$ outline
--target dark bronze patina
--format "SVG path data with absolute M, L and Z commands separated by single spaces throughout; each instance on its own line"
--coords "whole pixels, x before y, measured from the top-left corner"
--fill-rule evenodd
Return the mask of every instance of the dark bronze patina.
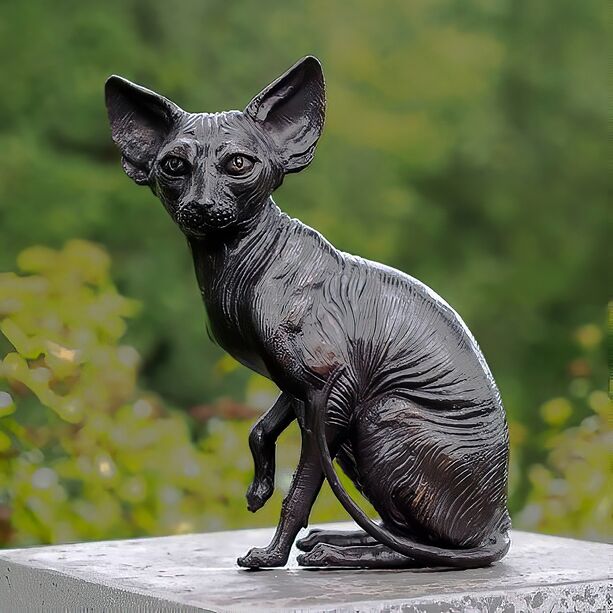
M 276 382 L 282 393 L 253 428 L 249 438 L 256 473 L 246 495 L 249 509 L 256 512 L 273 494 L 276 438 L 296 418 L 302 431 L 301 457 L 273 539 L 267 547 L 250 550 L 237 564 L 249 568 L 284 566 L 298 531 L 308 523 L 309 513 L 325 476 L 339 500 L 363 531 L 348 533 L 313 531 L 298 543 L 300 564 L 307 566 L 392 567 L 443 566 L 466 568 L 487 565 L 503 557 L 509 548 L 507 501 L 508 439 L 506 420 L 498 389 L 477 343 L 457 313 L 422 282 L 394 269 L 337 250 L 318 232 L 281 212 L 270 196 L 288 173 L 300 171 L 310 163 L 324 124 L 325 98 L 323 72 L 317 59 L 307 56 L 256 96 L 244 110 L 212 114 L 185 112 L 168 99 L 119 77 L 111 76 L 106 85 L 106 100 L 113 138 L 121 152 L 124 171 L 138 184 L 150 186 L 187 238 L 193 255 L 196 273 L 214 339 L 239 362 Z M 333 469 L 333 457 L 381 516 L 381 523 L 374 523 L 347 494 Z

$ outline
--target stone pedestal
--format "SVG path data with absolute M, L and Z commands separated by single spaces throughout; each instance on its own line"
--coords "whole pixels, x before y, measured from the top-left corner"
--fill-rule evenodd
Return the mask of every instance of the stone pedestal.
M 0 612 L 69 610 L 106 611 L 361 611 L 401 611 L 405 613 L 451 611 L 613 611 L 612 580 L 613 546 L 603 544 L 518 532 L 512 533 L 512 547 L 507 557 L 489 568 L 472 570 L 391 570 L 387 571 L 298 569 L 293 555 L 288 568 L 257 571 L 241 570 L 235 564 L 236 557 L 250 547 L 267 545 L 272 533 L 270 528 L 156 538 L 88 543 L 15 550 L 0 550 Z M 352 524 L 334 524 L 335 528 L 356 529 Z

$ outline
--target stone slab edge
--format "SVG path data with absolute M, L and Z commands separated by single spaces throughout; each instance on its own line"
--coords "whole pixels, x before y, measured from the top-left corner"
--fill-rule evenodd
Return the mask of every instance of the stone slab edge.
M 73 576 L 53 570 L 17 563 L 3 559 L 0 563 L 0 613 L 16 613 L 30 611 L 86 611 L 90 612 L 115 611 L 131 611 L 156 612 L 179 611 L 187 613 L 209 613 L 210 609 L 192 607 L 147 594 L 136 589 L 127 590 Z
M 0 571 L 0 612 L 43 611 L 87 611 L 94 612 L 123 611 L 205 613 L 212 611 L 241 611 L 240 607 L 229 606 L 215 609 L 185 605 L 133 589 L 127 590 L 48 569 L 2 560 Z M 442 598 L 438 596 L 420 596 L 417 600 L 410 597 L 388 601 L 370 601 L 321 605 L 316 607 L 301 608 L 267 609 L 301 612 L 324 611 L 330 613 L 346 613 L 358 610 L 362 613 L 372 613 L 380 611 L 410 613 L 470 612 L 547 611 L 613 611 L 613 581 L 595 581 L 591 582 L 578 582 L 545 586 L 527 586 L 521 589 L 480 591 L 472 594 L 465 593 L 447 594 Z
M 559 611 L 570 612 L 574 611 L 596 613 L 613 611 L 613 581 L 596 581 L 561 584 L 546 586 L 529 586 L 520 589 L 477 591 L 473 593 L 451 593 L 444 596 L 422 596 L 417 599 L 408 598 L 390 601 L 370 601 L 356 604 L 356 606 L 338 605 L 329 605 L 324 609 L 296 609 L 296 611 L 324 611 L 328 613 L 344 613 L 358 611 L 362 613 L 373 613 L 383 611 L 387 613 L 467 613 L 506 613 L 530 611 L 551 613 Z

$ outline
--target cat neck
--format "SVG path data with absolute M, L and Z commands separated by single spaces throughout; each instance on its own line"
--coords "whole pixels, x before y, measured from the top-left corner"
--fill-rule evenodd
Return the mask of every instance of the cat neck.
M 279 241 L 289 230 L 293 220 L 279 209 L 270 196 L 262 206 L 260 213 L 247 224 L 231 235 L 210 237 L 187 237 L 194 262 L 196 275 L 205 300 L 213 287 L 222 283 L 231 283 L 234 278 L 246 275 L 253 279 L 257 276 L 258 270 L 274 257 Z

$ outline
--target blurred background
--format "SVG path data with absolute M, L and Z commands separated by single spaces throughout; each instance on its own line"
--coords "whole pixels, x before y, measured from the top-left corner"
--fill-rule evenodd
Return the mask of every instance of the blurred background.
M 103 3 L 28 1 L 0 6 L 0 239 L 0 547 L 274 525 L 298 455 L 299 437 L 294 427 L 279 442 L 276 496 L 256 515 L 248 513 L 243 495 L 252 475 L 247 436 L 251 423 L 277 396 L 273 385 L 236 364 L 206 338 L 204 314 L 185 241 L 149 190 L 135 186 L 123 173 L 108 131 L 102 84 L 114 72 L 166 95 L 191 112 L 242 109 L 254 94 L 305 54 L 316 54 L 323 63 L 328 89 L 328 121 L 314 162 L 304 173 L 289 177 L 275 197 L 281 208 L 324 233 L 337 247 L 398 268 L 426 282 L 460 312 L 478 340 L 498 382 L 508 414 L 512 446 L 510 502 L 515 527 L 600 540 L 611 539 L 611 433 L 606 352 L 607 308 L 611 288 L 607 188 L 604 4 L 595 1 L 441 0 L 324 2 L 108 0 Z M 347 515 L 325 487 L 312 516 L 313 521 L 344 519 Z

